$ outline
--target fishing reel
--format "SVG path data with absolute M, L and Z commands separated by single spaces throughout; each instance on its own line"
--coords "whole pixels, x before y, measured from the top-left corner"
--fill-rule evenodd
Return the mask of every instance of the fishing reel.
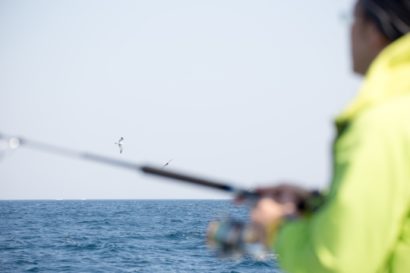
M 263 243 L 265 236 L 264 231 L 256 225 L 246 223 L 242 221 L 231 218 L 229 218 L 219 221 L 211 221 L 208 226 L 207 235 L 207 243 L 210 249 L 214 251 L 218 256 L 226 258 L 234 258 L 238 259 L 247 256 L 257 260 L 266 260 L 269 256 L 271 254 L 267 246 Z
M 207 235 L 207 241 L 209 248 L 216 252 L 217 256 L 226 257 L 239 258 L 248 256 L 257 260 L 265 260 L 273 255 L 271 251 L 270 247 L 267 243 L 270 236 L 264 228 L 254 223 L 247 223 L 243 221 L 231 218 L 226 218 L 218 221 L 211 221 L 208 226 Z M 322 205 L 324 198 L 320 192 L 316 191 L 306 191 L 301 195 L 295 195 L 292 201 L 296 204 L 297 211 L 296 215 L 289 216 L 289 218 L 300 217 L 305 217 L 313 213 Z M 268 196 L 279 202 L 285 200 L 283 199 L 276 200 L 273 196 Z M 253 199 L 253 203 L 257 202 L 257 199 Z

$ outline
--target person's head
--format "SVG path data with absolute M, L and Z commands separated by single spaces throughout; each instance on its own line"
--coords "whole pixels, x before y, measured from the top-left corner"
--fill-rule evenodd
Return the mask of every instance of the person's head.
M 410 31 L 410 0 L 357 0 L 354 13 L 354 20 L 351 31 L 351 43 L 353 66 L 353 71 L 359 74 L 365 75 L 371 63 L 384 48 L 392 42 L 396 40 Z

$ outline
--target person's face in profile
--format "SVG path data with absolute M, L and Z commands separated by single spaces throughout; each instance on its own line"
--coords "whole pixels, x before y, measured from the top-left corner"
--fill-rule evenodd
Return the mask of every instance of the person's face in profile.
M 361 75 L 365 75 L 370 65 L 374 59 L 380 52 L 389 42 L 385 36 L 377 29 L 376 25 L 367 18 L 366 18 L 364 10 L 362 6 L 362 1 L 358 0 L 355 5 L 354 12 L 354 19 L 351 28 L 351 48 L 353 71 Z
M 351 49 L 352 59 L 353 71 L 359 74 L 364 75 L 367 70 L 367 60 L 369 57 L 367 56 L 368 46 L 368 42 L 367 33 L 366 29 L 368 24 L 364 16 L 364 12 L 360 5 L 360 0 L 356 4 L 354 10 L 354 19 L 351 28 Z

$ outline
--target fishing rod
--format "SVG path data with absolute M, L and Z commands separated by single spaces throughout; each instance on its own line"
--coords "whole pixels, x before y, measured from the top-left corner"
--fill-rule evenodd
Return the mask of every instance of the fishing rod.
M 158 167 L 150 165 L 141 164 L 137 164 L 133 162 L 118 159 L 93 153 L 75 150 L 42 142 L 32 140 L 24 137 L 8 136 L 0 133 L 0 140 L 2 140 L 4 146 L 9 149 L 16 149 L 20 147 L 25 147 L 44 152 L 57 155 L 90 161 L 115 167 L 122 168 L 134 171 L 139 171 L 145 174 L 166 178 L 182 182 L 226 192 L 245 199 L 255 199 L 260 198 L 260 194 L 256 192 L 241 188 L 228 183 L 195 176 L 175 171 L 166 170 L 162 167 Z

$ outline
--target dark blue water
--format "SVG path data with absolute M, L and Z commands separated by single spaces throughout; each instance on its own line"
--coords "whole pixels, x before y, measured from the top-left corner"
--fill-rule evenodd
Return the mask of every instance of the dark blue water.
M 124 201 L 0 201 L 0 272 L 147 272 L 151 273 L 174 272 L 279 272 L 273 259 L 266 261 L 255 261 L 248 258 L 237 260 L 220 259 L 207 248 L 205 241 L 205 231 L 210 220 L 229 214 L 245 219 L 247 212 L 244 208 L 234 207 L 227 201 Z

